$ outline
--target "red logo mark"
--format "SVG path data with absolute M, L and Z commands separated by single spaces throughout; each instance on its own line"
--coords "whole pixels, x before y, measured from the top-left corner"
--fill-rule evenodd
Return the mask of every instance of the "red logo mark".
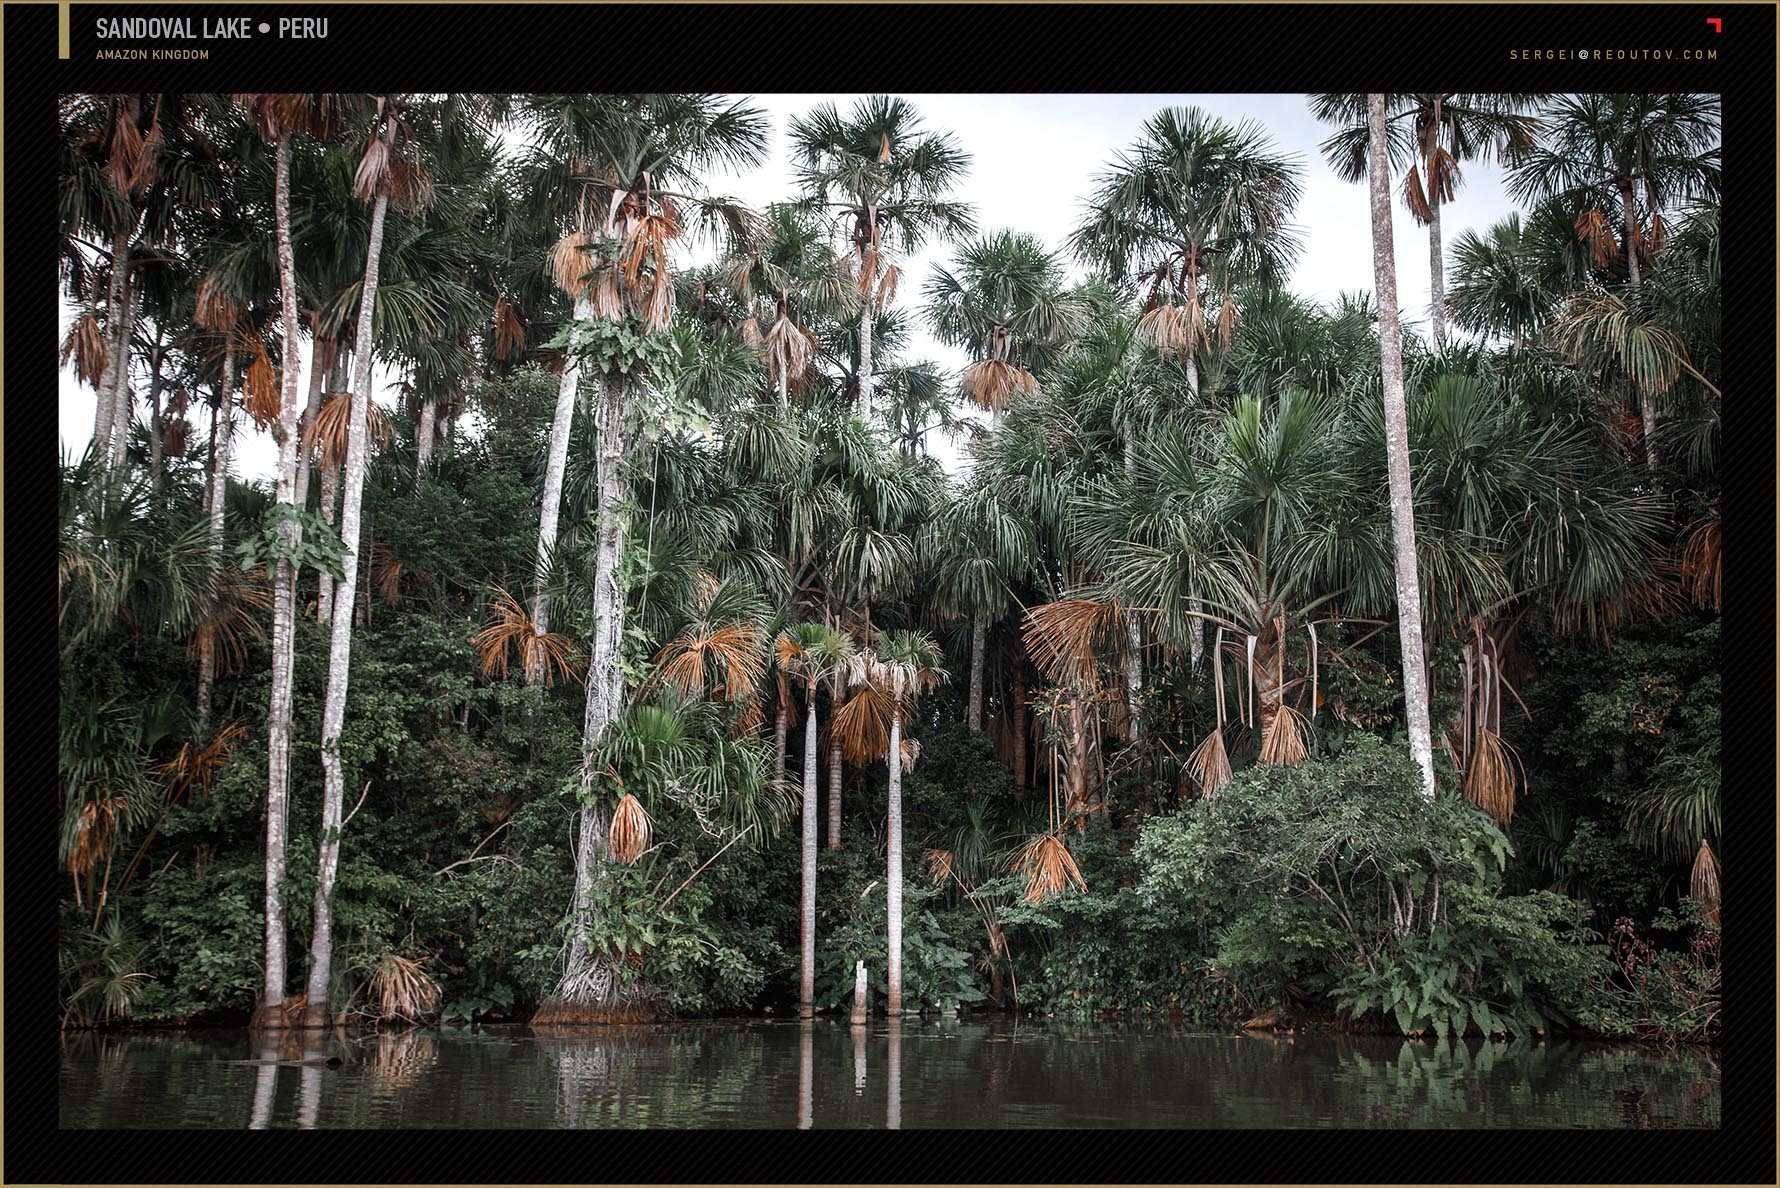
M 1706 18 L 1706 23 L 1711 24 L 1714 28 L 1715 33 L 1722 34 L 1722 18 Z

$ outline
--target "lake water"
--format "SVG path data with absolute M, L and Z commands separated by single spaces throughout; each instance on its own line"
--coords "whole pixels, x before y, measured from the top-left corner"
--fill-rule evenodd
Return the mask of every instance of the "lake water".
M 1715 1127 L 1720 1115 L 1720 1067 L 1709 1052 L 1561 1041 L 1439 1043 L 1368 1037 L 1208 1035 L 1158 1028 L 1077 1027 L 1006 1020 L 876 1020 L 865 1028 L 823 1018 L 805 1026 L 795 1022 L 719 1022 L 546 1033 L 516 1026 L 317 1036 L 300 1045 L 264 1047 L 243 1031 L 69 1036 L 59 1072 L 62 1127 L 340 1128 L 924 1127 Z

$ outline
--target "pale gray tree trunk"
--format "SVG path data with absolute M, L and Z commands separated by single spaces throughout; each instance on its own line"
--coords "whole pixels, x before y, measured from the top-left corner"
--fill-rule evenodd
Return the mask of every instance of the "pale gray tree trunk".
M 775 783 L 783 782 L 785 777 L 789 718 L 789 708 L 781 698 L 775 714 L 775 729 L 774 778 Z
M 107 355 L 106 367 L 95 389 L 96 402 L 93 440 L 94 457 L 102 467 L 108 463 L 116 410 L 117 379 L 127 370 L 127 338 L 124 293 L 132 228 L 120 226 L 112 235 L 111 270 L 107 292 L 106 317 Z
M 873 299 L 868 297 L 861 314 L 860 336 L 859 387 L 859 412 L 861 417 L 869 422 L 872 416 L 873 396 L 873 339 L 875 312 Z
M 319 492 L 321 514 L 325 522 L 331 529 L 337 525 L 338 517 L 339 494 L 341 482 L 341 467 L 338 461 L 323 459 Z M 318 587 L 317 621 L 321 624 L 331 623 L 333 615 L 336 583 L 330 573 L 324 571 L 319 574 Z
M 417 488 L 430 463 L 434 451 L 436 431 L 437 405 L 431 402 L 424 402 L 421 407 L 420 417 L 417 432 L 417 459 L 416 482 Z
M 1190 396 L 1195 400 L 1200 396 L 1200 378 L 1195 354 L 1187 354 L 1184 359 L 1184 367 L 1187 378 Z
M 1641 266 L 1638 259 L 1636 218 L 1633 192 L 1630 184 L 1623 181 L 1620 185 L 1630 283 L 1635 288 L 1641 284 Z M 1647 469 L 1653 476 L 1659 471 L 1660 459 L 1653 443 L 1657 425 L 1657 413 L 1654 393 L 1645 385 L 1639 384 L 1640 411 Z
M 134 417 L 133 395 L 130 382 L 129 349 L 134 312 L 134 292 L 126 274 L 122 298 L 122 322 L 120 326 L 121 339 L 118 357 L 121 361 L 115 380 L 111 434 L 106 457 L 107 468 L 115 470 L 123 464 Z
M 1437 353 L 1443 353 L 1446 347 L 1445 298 L 1441 214 L 1442 203 L 1433 200 L 1430 204 L 1430 220 L 1428 226 L 1430 253 L 1431 308 L 1431 326 L 1434 345 Z
M 788 390 L 788 371 L 781 366 L 778 377 L 778 393 L 782 406 L 790 407 L 790 400 Z
M 982 714 L 984 698 L 984 677 L 986 642 L 986 625 L 979 614 L 973 617 L 971 641 L 971 664 L 967 713 L 967 727 L 974 732 L 980 732 L 982 725 Z
M 886 1128 L 893 1130 L 901 1128 L 901 1077 L 900 1073 L 901 1057 L 902 1021 L 893 1011 L 888 1024 Z
M 818 842 L 817 727 L 817 687 L 813 680 L 808 687 L 804 749 L 800 934 L 801 950 L 799 1013 L 805 1018 L 813 1015 L 815 970 L 816 906 L 816 858 Z
M 222 553 L 224 543 L 226 483 L 233 432 L 232 412 L 233 408 L 234 352 L 226 352 L 222 379 L 218 393 L 218 405 L 213 418 L 211 468 L 206 496 L 208 523 L 207 541 L 219 568 L 227 563 Z M 212 694 L 215 672 L 215 642 L 213 633 L 207 632 L 201 637 L 196 705 L 197 733 L 200 738 L 207 733 L 212 705 Z
M 1422 773 L 1424 792 L 1431 797 L 1435 790 L 1413 506 L 1412 480 L 1406 418 L 1400 330 L 1394 264 L 1384 94 L 1369 94 L 1369 177 L 1375 282 L 1377 286 L 1388 467 L 1406 713 L 1411 753 Z
M 295 618 L 294 573 L 289 557 L 301 543 L 301 526 L 293 519 L 283 519 L 277 530 L 284 555 L 275 562 L 273 584 L 271 673 L 268 718 L 268 770 L 265 892 L 266 896 L 264 986 L 256 1023 L 264 1027 L 282 1027 L 286 969 L 285 924 L 282 889 L 285 873 L 288 820 L 290 731 L 292 706 Z M 295 400 L 301 365 L 296 336 L 296 291 L 289 202 L 291 148 L 288 134 L 279 139 L 276 152 L 275 219 L 284 333 L 284 372 L 278 421 L 274 433 L 278 448 L 276 501 L 290 510 L 295 510 L 298 408 Z
M 580 360 L 569 354 L 564 361 L 552 426 L 542 501 L 535 573 L 535 590 L 532 614 L 534 629 L 541 634 L 549 631 L 549 607 L 546 587 L 550 558 L 557 539 L 560 508 L 572 422 L 582 370 Z M 579 322 L 593 317 L 592 302 L 584 297 L 574 303 L 574 317 Z
M 901 709 L 893 709 L 891 715 L 888 758 L 888 825 L 886 897 L 887 905 L 887 1012 L 893 1019 L 902 1014 L 902 974 L 903 828 L 901 794 Z
M 809 1130 L 813 1124 L 813 1074 L 814 1070 L 813 1049 L 813 1019 L 805 1018 L 800 1025 L 799 1046 L 799 1112 L 798 1129 Z
M 593 600 L 595 621 L 588 673 L 583 739 L 583 785 L 591 784 L 593 755 L 602 744 L 622 708 L 624 689 L 620 655 L 626 608 L 620 568 L 624 542 L 623 501 L 626 493 L 621 468 L 627 449 L 624 420 L 627 389 L 625 377 L 615 374 L 602 377 L 596 420 L 597 537 Z M 606 850 L 610 813 L 604 805 L 585 803 L 581 809 L 580 838 L 565 972 L 556 997 L 567 1004 L 606 1005 L 617 1000 L 617 985 L 607 955 L 593 953 L 587 942 L 593 890 Z
M 1141 626 L 1134 612 L 1126 611 L 1123 616 L 1127 639 L 1125 663 L 1125 683 L 1131 736 L 1134 740 L 1138 737 L 1143 682 Z M 1135 483 L 1136 445 L 1135 426 L 1128 421 L 1124 427 L 1124 469 L 1127 483 Z
M 360 528 L 363 490 L 368 458 L 368 429 L 373 367 L 372 345 L 374 308 L 379 284 L 380 256 L 388 197 L 380 193 L 374 201 L 355 345 L 356 366 L 350 407 L 340 533 L 347 546 L 330 625 L 329 664 L 321 740 L 324 794 L 305 1019 L 305 1027 L 328 1026 L 332 1020 L 329 999 L 332 963 L 332 894 L 338 867 L 343 822 L 344 772 L 339 747 L 348 690 L 353 615 L 361 557 Z
M 325 369 L 320 365 L 324 355 L 323 342 L 317 337 L 312 337 L 308 396 L 299 428 L 306 429 L 319 413 L 325 389 L 326 378 Z M 300 507 L 306 506 L 311 473 L 314 462 L 313 451 L 300 446 L 299 466 L 297 478 L 295 503 Z
M 833 729 L 834 716 L 842 706 L 842 678 L 837 674 L 831 682 L 831 735 L 829 757 L 828 849 L 841 849 L 842 795 L 844 774 L 842 749 L 841 744 Z

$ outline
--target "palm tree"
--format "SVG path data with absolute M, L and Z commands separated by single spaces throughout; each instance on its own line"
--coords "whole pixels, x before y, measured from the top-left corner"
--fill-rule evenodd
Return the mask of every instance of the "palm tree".
M 969 207 L 946 196 L 968 169 L 971 157 L 957 146 L 950 134 L 926 131 L 914 106 L 899 98 L 879 94 L 857 101 L 844 119 L 832 103 L 821 104 L 804 117 L 793 117 L 789 126 L 792 153 L 806 208 L 834 212 L 847 228 L 857 286 L 863 306 L 859 322 L 859 414 L 869 422 L 873 412 L 873 314 L 891 305 L 901 270 L 889 262 L 884 242 L 887 232 L 898 235 L 903 252 L 912 252 L 935 235 L 967 234 L 974 229 Z
M 1440 207 L 1453 199 L 1461 177 L 1461 161 L 1515 160 L 1532 148 L 1539 123 L 1529 112 L 1540 97 L 1531 94 L 1471 93 L 1463 94 L 1393 94 L 1387 96 L 1387 134 L 1392 168 L 1410 167 L 1404 181 L 1404 201 L 1417 223 L 1429 228 L 1432 332 L 1436 351 L 1446 349 L 1446 303 Z M 1365 179 L 1368 169 L 1369 131 L 1366 95 L 1354 94 L 1312 94 L 1311 109 L 1317 119 L 1338 123 L 1341 129 L 1322 144 L 1322 151 L 1339 178 L 1354 184 Z
M 1567 289 L 1531 227 L 1515 211 L 1480 235 L 1471 229 L 1460 233 L 1453 245 L 1454 282 L 1446 304 L 1460 328 L 1488 336 L 1507 335 L 1518 350 L 1534 339 L 1552 316 Z
M 1004 231 L 963 243 L 958 249 L 956 269 L 936 268 L 924 287 L 927 303 L 925 313 L 941 342 L 970 350 L 975 360 L 962 377 L 965 392 L 982 407 L 998 415 L 1015 392 L 1031 393 L 1037 386 L 1031 368 L 1041 368 L 1086 325 L 1087 307 L 1065 292 L 1062 264 L 1035 236 Z
M 901 737 L 904 718 L 911 714 L 922 692 L 935 687 L 946 678 L 939 648 L 930 637 L 918 631 L 887 631 L 879 637 L 875 650 L 858 652 L 848 664 L 848 681 L 853 687 L 865 687 L 888 703 L 888 845 L 887 874 L 888 1014 L 893 1018 L 902 1015 L 902 947 L 903 831 L 901 781 L 906 749 L 913 750 Z
M 803 208 L 793 203 L 774 203 L 767 208 L 765 236 L 722 266 L 731 287 L 750 312 L 739 333 L 763 353 L 781 404 L 789 405 L 792 381 L 802 382 L 814 368 L 819 346 L 809 324 L 819 318 L 843 318 L 860 307 L 862 297 L 848 281 L 845 260 L 834 251 L 819 221 Z M 759 307 L 769 302 L 770 313 Z
M 1301 245 L 1288 220 L 1301 193 L 1301 167 L 1295 158 L 1278 153 L 1259 125 L 1246 122 L 1236 127 L 1191 107 L 1164 109 L 1146 122 L 1142 136 L 1096 183 L 1087 214 L 1070 239 L 1073 250 L 1083 260 L 1101 267 L 1114 283 L 1131 278 L 1148 289 L 1140 331 L 1165 355 L 1183 362 L 1194 397 L 1199 391 L 1198 353 L 1211 347 L 1214 324 L 1220 345 L 1227 349 L 1240 319 L 1237 296 L 1245 285 L 1266 291 L 1282 285 Z
M 842 671 L 853 657 L 853 643 L 849 637 L 816 623 L 796 623 L 779 635 L 775 650 L 780 669 L 803 679 L 805 686 L 806 718 L 803 754 L 802 867 L 800 926 L 801 952 L 799 1012 L 806 1017 L 813 1014 L 815 966 L 816 853 L 818 841 L 817 737 L 817 697 L 820 683 L 834 673 Z
M 934 601 L 946 614 L 966 616 L 972 625 L 966 725 L 973 733 L 982 729 L 986 641 L 988 625 L 1002 616 L 1009 601 L 1010 585 L 1031 563 L 1034 547 L 1031 528 L 1000 500 L 992 486 L 978 481 L 940 504 L 922 530 L 920 544 L 932 576 Z
M 613 96 L 528 95 L 523 106 L 541 137 L 529 169 L 547 209 L 567 198 L 574 229 L 557 244 L 553 262 L 556 283 L 572 297 L 590 302 L 591 319 L 574 321 L 562 337 L 570 353 L 602 374 L 595 410 L 597 517 L 592 609 L 594 622 L 583 727 L 583 803 L 566 966 L 557 994 L 560 1010 L 598 1006 L 613 983 L 598 972 L 607 960 L 588 945 L 594 883 L 605 844 L 607 809 L 592 800 L 593 757 L 624 702 L 624 678 L 620 660 L 626 609 L 620 566 L 624 544 L 625 467 L 632 451 L 631 406 L 644 371 L 674 348 L 663 332 L 671 320 L 674 295 L 668 248 L 681 233 L 682 210 L 735 241 L 758 235 L 758 218 L 729 200 L 700 197 L 673 188 L 715 164 L 748 165 L 765 154 L 766 125 L 760 110 L 707 94 Z M 546 478 L 546 507 L 540 533 L 540 580 L 554 541 L 553 472 L 560 491 L 559 452 L 564 458 L 573 388 L 565 377 Z M 535 610 L 534 628 L 545 626 Z
M 1664 215 L 1679 199 L 1700 198 L 1716 202 L 1721 188 L 1719 131 L 1720 103 L 1718 96 L 1680 93 L 1613 93 L 1559 96 L 1547 103 L 1540 114 L 1546 135 L 1511 171 L 1508 190 L 1516 199 L 1559 198 L 1575 213 L 1577 236 L 1591 245 L 1597 265 L 1605 267 L 1623 258 L 1634 290 L 1669 234 Z M 1650 445 L 1656 430 L 1656 393 L 1645 387 L 1639 394 L 1648 466 L 1654 474 L 1660 460 Z
M 1421 618 L 1422 604 L 1418 572 L 1414 512 L 1403 383 L 1401 333 L 1399 325 L 1390 210 L 1387 107 L 1387 95 L 1368 94 L 1369 127 L 1369 172 L 1374 268 L 1377 293 L 1391 511 L 1406 714 L 1411 754 L 1422 771 L 1424 791 L 1431 798 L 1435 793 L 1429 707 Z

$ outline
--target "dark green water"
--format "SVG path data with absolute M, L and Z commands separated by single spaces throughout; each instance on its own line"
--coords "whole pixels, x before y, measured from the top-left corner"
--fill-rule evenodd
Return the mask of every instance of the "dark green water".
M 355 1128 L 784 1127 L 1714 1127 L 1720 1119 L 1720 1069 L 1709 1053 L 1569 1042 L 1410 1042 L 1383 1038 L 1206 1036 L 1160 1029 L 1087 1028 L 949 1020 L 850 1027 L 840 1021 L 689 1024 L 544 1034 L 513 1026 L 310 1039 L 307 1065 L 278 1062 L 306 1055 L 296 1048 L 263 1049 L 241 1031 L 69 1037 L 60 1072 L 60 1120 L 63 1127 Z

